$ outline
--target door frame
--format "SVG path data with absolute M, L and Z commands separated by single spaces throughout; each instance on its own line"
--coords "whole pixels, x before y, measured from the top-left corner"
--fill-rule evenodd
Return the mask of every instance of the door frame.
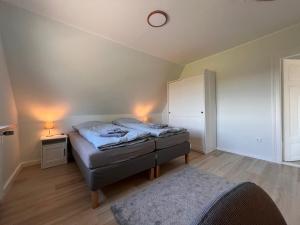
M 3 189 L 4 185 L 3 174 L 3 149 L 2 140 L 0 140 L 0 201 L 1 203 L 3 196 Z M 4 138 L 0 136 L 0 139 L 2 138 Z
M 300 167 L 300 165 L 289 162 L 284 161 L 284 144 L 283 146 L 284 138 L 284 128 L 283 124 L 284 120 L 283 115 L 283 97 L 284 99 L 283 92 L 283 86 L 284 72 L 283 67 L 285 59 L 292 59 L 296 57 L 300 58 L 300 54 L 298 50 L 297 53 L 271 58 L 271 63 L 272 74 L 271 79 L 272 85 L 271 91 L 272 101 L 271 106 L 272 104 L 272 117 L 273 147 L 275 155 L 274 162 L 282 164 L 290 165 Z M 279 63 L 277 62 L 279 57 Z

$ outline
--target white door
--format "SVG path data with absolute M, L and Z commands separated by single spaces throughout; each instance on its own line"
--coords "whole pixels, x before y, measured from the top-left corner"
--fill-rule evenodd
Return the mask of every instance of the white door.
M 197 76 L 188 78 L 178 81 L 170 83 L 168 88 L 169 92 L 168 95 L 169 117 L 169 123 L 171 126 L 184 127 L 189 131 L 190 135 L 190 141 L 192 149 L 200 151 L 204 151 L 203 147 L 204 145 L 204 113 L 200 113 L 204 111 L 204 87 L 203 76 Z
M 300 160 L 300 60 L 284 60 L 284 105 L 284 161 L 295 161 Z

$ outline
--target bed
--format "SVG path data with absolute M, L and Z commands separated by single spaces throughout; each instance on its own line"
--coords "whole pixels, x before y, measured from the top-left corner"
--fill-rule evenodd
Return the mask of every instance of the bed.
M 116 125 L 138 130 L 146 132 L 149 132 L 155 142 L 155 149 L 157 154 L 155 170 L 155 176 L 159 178 L 160 172 L 160 165 L 181 156 L 185 156 L 185 163 L 188 164 L 189 160 L 190 145 L 189 140 L 189 134 L 186 129 L 180 128 L 169 127 L 168 125 L 147 123 L 142 122 L 133 118 L 121 118 L 111 122 Z
M 81 171 L 91 192 L 92 204 L 92 208 L 97 208 L 99 205 L 99 197 L 98 190 L 105 186 L 113 183 L 130 176 L 149 169 L 149 178 L 153 180 L 154 174 L 155 160 L 156 156 L 154 140 L 144 140 L 143 142 L 137 141 L 136 142 L 132 141 L 129 145 L 124 144 L 116 147 L 112 147 L 108 150 L 104 151 L 99 150 L 76 131 L 69 133 L 69 137 L 73 156 Z

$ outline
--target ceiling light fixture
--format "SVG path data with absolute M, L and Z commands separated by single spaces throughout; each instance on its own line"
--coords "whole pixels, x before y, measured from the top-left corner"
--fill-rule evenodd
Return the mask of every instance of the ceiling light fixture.
M 153 27 L 161 27 L 165 25 L 168 21 L 169 18 L 167 13 L 163 11 L 159 10 L 156 10 L 152 12 L 148 15 L 147 20 L 148 24 Z

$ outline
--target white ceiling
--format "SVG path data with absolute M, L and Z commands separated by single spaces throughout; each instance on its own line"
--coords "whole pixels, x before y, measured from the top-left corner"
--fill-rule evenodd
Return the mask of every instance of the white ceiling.
M 186 63 L 221 51 L 249 41 L 291 25 L 300 22 L 300 0 L 277 0 L 273 2 L 258 2 L 253 0 L 133 0 L 13 0 L 4 0 L 13 4 L 31 11 L 93 33 L 124 45 L 163 59 L 178 63 Z M 159 9 L 166 11 L 170 17 L 169 23 L 161 28 L 153 28 L 147 25 L 146 18 L 150 12 Z

